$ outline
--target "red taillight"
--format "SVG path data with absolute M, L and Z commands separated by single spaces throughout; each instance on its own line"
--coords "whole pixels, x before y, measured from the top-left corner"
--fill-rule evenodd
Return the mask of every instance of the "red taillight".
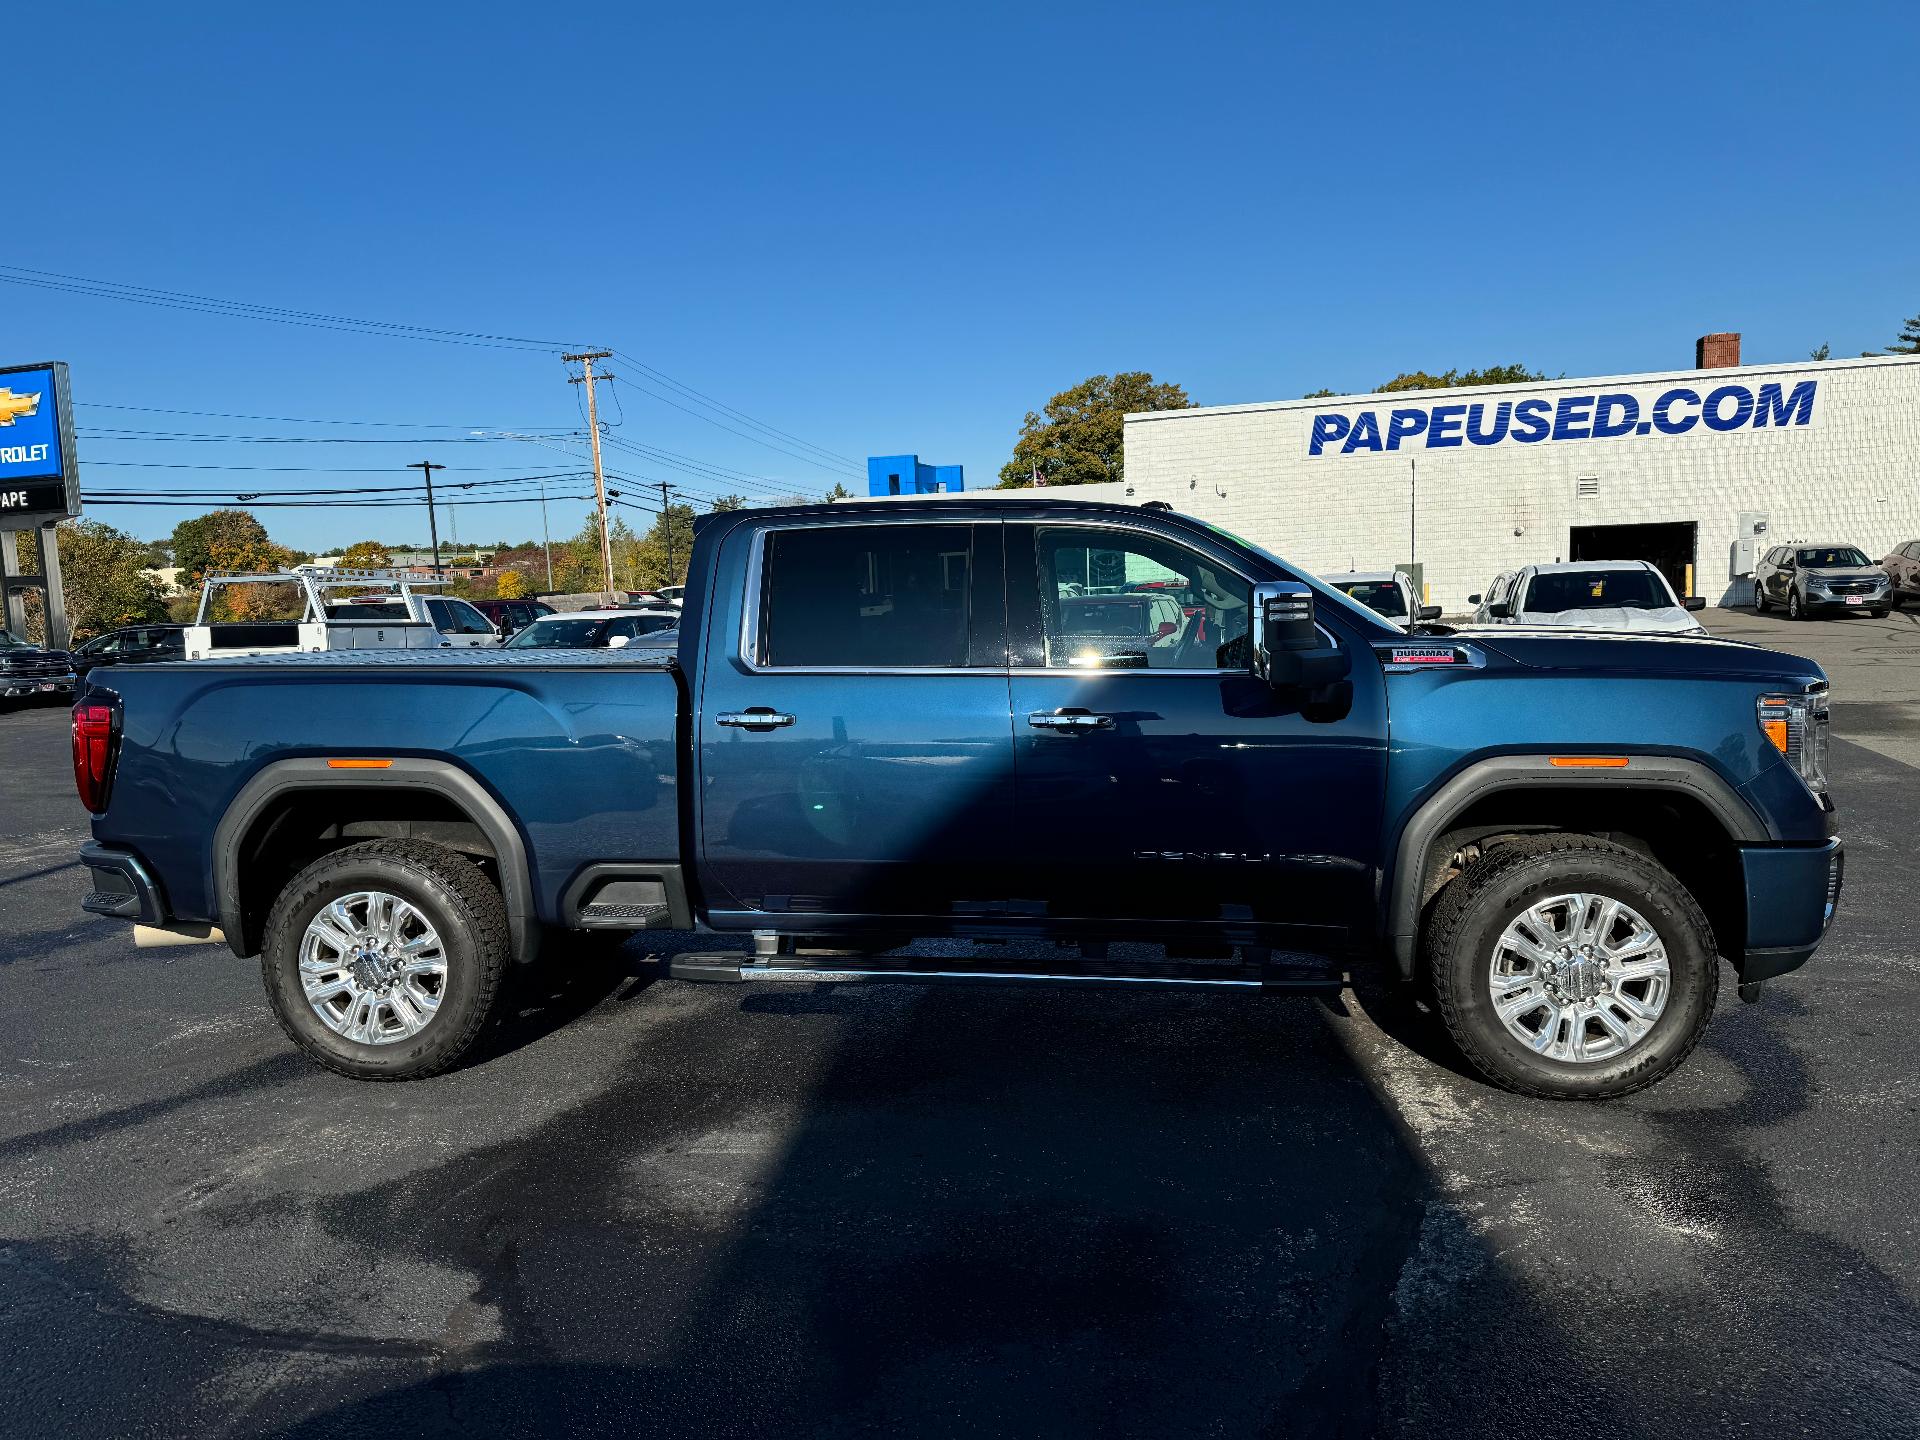
M 82 803 L 92 814 L 104 813 L 110 784 L 113 755 L 114 710 L 108 705 L 83 703 L 73 707 L 72 740 L 75 785 Z

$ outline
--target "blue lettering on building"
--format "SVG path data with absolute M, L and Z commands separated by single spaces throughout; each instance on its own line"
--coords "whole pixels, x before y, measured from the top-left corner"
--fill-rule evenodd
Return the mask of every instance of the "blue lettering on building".
M 1480 446 L 1687 434 L 1701 428 L 1722 433 L 1751 429 L 1804 427 L 1813 423 L 1818 380 L 1766 382 L 1756 388 L 1736 382 L 1717 386 L 1706 394 L 1686 385 L 1668 387 L 1643 406 L 1642 396 L 1627 392 L 1590 393 L 1494 402 L 1452 401 L 1425 406 L 1396 406 L 1383 413 L 1374 409 L 1316 412 L 1310 420 L 1309 456 Z

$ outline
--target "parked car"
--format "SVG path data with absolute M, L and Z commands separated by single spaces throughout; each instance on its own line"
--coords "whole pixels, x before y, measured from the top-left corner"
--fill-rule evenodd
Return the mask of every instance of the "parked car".
M 1890 582 L 1889 607 L 1896 609 L 1907 599 L 1920 600 L 1920 540 L 1915 540 L 1898 547 L 1881 561 L 1881 566 L 1888 574 Z
M 1664 575 L 1650 563 L 1642 561 L 1565 562 L 1531 566 L 1500 575 L 1485 594 L 1470 596 L 1476 625 L 1509 624 L 1630 632 L 1704 633 L 1704 628 L 1690 614 L 1705 609 L 1704 597 L 1677 597 Z
M 73 664 L 76 675 L 84 675 L 99 666 L 185 659 L 185 626 L 168 624 L 116 629 L 89 640 L 73 650 Z
M 694 594 L 674 652 L 508 649 L 392 657 L 353 651 L 95 672 L 74 708 L 75 785 L 92 817 L 84 908 L 260 956 L 270 1004 L 289 1037 L 316 1062 L 351 1077 L 401 1079 L 445 1070 L 483 1031 L 511 964 L 570 956 L 555 932 L 710 928 L 750 940 L 751 948 L 670 955 L 663 974 L 690 981 L 885 979 L 1182 985 L 1216 993 L 1338 986 L 1354 957 L 1377 952 L 1403 981 L 1425 977 L 1456 1043 L 1482 1074 L 1529 1095 L 1595 1099 L 1640 1090 L 1681 1065 L 1713 1013 L 1722 954 L 1739 974 L 1742 995 L 1809 960 L 1835 913 L 1844 872 L 1826 770 L 1827 678 L 1810 660 L 1708 637 L 1499 630 L 1417 639 L 1262 549 L 1184 515 L 1056 497 L 980 504 L 929 496 L 883 506 L 799 505 L 702 516 L 693 548 Z M 1204 605 L 1210 643 L 1143 666 L 1138 648 L 1076 664 L 1084 638 L 1065 627 L 1142 601 L 1069 606 L 1066 588 L 1088 570 L 1181 574 Z M 1057 963 L 894 954 L 900 938 L 947 935 L 1080 942 Z M 1105 948 L 1109 940 L 1167 941 L 1168 958 L 1140 965 Z
M 468 602 L 489 619 L 503 640 L 517 633 L 538 618 L 556 613 L 554 607 L 536 599 L 503 599 L 475 600 Z
M 573 611 L 540 618 L 512 637 L 504 648 L 512 650 L 619 648 L 675 630 L 679 623 L 679 613 L 665 609 Z
M 1870 561 L 1859 548 L 1848 545 L 1812 545 L 1797 544 L 1771 548 L 1755 566 L 1755 610 L 1764 614 L 1776 605 L 1784 609 L 1790 619 L 1801 620 L 1818 614 L 1864 610 L 1878 619 L 1887 616 L 1893 604 L 1892 583 L 1888 571 Z
M 1400 571 L 1361 572 L 1350 571 L 1323 576 L 1327 582 L 1350 597 L 1404 628 L 1411 629 L 1414 624 L 1438 620 L 1442 614 L 1441 606 L 1420 604 L 1410 575 Z
M 67 651 L 30 644 L 4 629 L 0 629 L 0 701 L 34 696 L 73 692 L 76 678 L 72 655 Z
M 680 607 L 683 603 L 686 587 L 679 585 L 660 587 L 656 593 L 660 599 L 673 606 Z

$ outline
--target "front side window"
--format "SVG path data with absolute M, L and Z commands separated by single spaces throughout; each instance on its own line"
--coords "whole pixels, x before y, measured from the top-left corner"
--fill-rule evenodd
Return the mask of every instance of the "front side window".
M 445 602 L 452 616 L 455 633 L 474 635 L 493 635 L 497 633 L 496 627 L 482 612 L 467 602 L 455 600 Z
M 1047 667 L 1074 669 L 1247 670 L 1251 662 L 1248 635 L 1252 593 L 1249 581 L 1183 546 L 1156 536 L 1078 527 L 1042 527 L 1035 533 L 1040 603 Z
M 773 667 L 958 668 L 968 664 L 971 526 L 959 524 L 828 525 L 823 527 L 772 531 L 765 537 L 758 618 L 757 663 Z

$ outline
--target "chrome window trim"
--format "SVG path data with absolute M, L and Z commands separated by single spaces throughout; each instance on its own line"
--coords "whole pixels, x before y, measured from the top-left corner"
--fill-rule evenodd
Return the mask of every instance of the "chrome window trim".
M 978 525 L 1003 522 L 997 517 L 899 515 L 849 521 L 836 518 L 758 525 L 749 540 L 748 564 L 736 660 L 750 673 L 896 676 L 933 675 L 1005 675 L 1007 667 L 935 666 L 870 667 L 863 666 L 771 665 L 758 660 L 759 620 L 764 580 L 765 556 L 770 536 L 780 532 L 826 528 L 843 529 L 877 525 L 934 524 Z M 973 566 L 970 559 L 968 585 L 973 585 Z

